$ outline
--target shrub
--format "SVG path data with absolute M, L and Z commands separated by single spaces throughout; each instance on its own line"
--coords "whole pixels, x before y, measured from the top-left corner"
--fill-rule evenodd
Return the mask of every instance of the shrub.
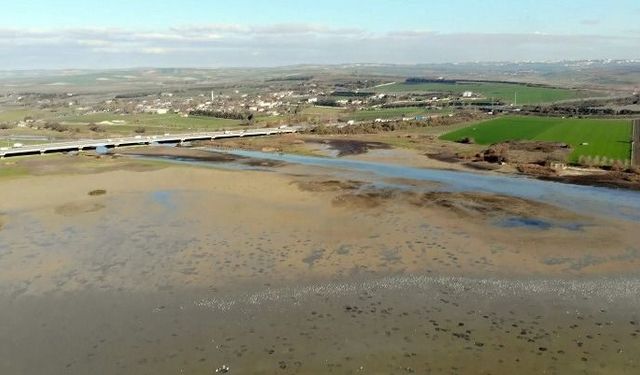
M 92 124 L 89 124 L 89 129 L 92 131 L 101 133 L 106 131 L 107 130 L 103 127 L 94 123 L 90 123 Z
M 56 122 L 46 122 L 43 127 L 46 129 L 60 132 L 64 132 L 69 130 L 69 127 Z
M 146 128 L 141 126 L 139 127 L 138 127 L 133 131 L 138 134 L 142 134 L 146 132 Z
M 590 168 L 594 166 L 594 162 L 593 157 L 586 155 L 588 156 L 584 156 L 584 163 L 583 165 Z
M 611 166 L 611 170 L 614 171 L 619 172 L 625 170 L 625 166 L 623 162 L 619 160 L 616 160 L 612 162 Z
M 578 159 L 578 164 L 582 166 L 586 165 L 586 156 L 584 155 L 580 155 Z

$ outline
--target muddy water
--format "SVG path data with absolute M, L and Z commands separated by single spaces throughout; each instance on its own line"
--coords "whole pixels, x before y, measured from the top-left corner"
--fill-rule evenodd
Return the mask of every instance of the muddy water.
M 104 194 L 84 197 L 28 209 L 0 209 L 3 224 L 0 233 L 0 374 L 212 374 L 224 365 L 233 373 L 354 373 L 386 374 L 409 373 L 559 373 L 627 374 L 639 372 L 640 333 L 639 250 L 631 232 L 638 229 L 636 222 L 586 215 L 584 227 L 563 227 L 544 217 L 528 222 L 461 218 L 435 206 L 420 207 L 394 198 L 373 206 L 336 206 L 335 198 L 367 188 L 368 184 L 345 179 L 345 170 L 335 170 L 329 182 L 289 181 L 258 194 L 240 195 L 231 189 L 206 190 L 185 176 L 182 188 L 114 189 L 106 186 Z M 237 174 L 251 174 L 250 182 L 260 186 L 264 173 L 241 170 Z M 146 172 L 123 181 L 124 186 L 149 177 Z M 216 185 L 220 175 L 211 174 L 206 184 Z M 277 188 L 295 199 L 279 199 Z M 302 175 L 306 169 L 282 169 Z

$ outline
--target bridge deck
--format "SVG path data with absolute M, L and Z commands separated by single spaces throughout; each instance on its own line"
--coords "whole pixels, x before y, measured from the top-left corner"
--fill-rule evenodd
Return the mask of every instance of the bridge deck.
M 294 133 L 298 131 L 300 127 L 289 127 L 285 128 L 269 128 L 245 130 L 229 131 L 205 132 L 156 136 L 139 136 L 108 139 L 94 139 L 52 143 L 31 145 L 14 148 L 8 148 L 0 151 L 0 158 L 16 156 L 32 155 L 61 152 L 78 151 L 94 149 L 101 147 L 113 148 L 118 147 L 135 146 L 156 143 L 178 143 L 201 140 L 211 140 L 223 138 L 251 137 L 256 136 L 264 136 L 278 134 Z

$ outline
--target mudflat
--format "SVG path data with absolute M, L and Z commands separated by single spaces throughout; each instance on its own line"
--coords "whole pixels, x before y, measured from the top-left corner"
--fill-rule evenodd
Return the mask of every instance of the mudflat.
M 212 159 L 199 151 L 194 160 L 208 165 L 157 163 L 152 166 L 131 158 L 68 161 L 51 158 L 50 173 L 0 180 L 0 315 L 2 336 L 11 338 L 0 343 L 0 372 L 67 374 L 105 373 L 138 374 L 213 373 L 224 365 L 236 373 L 509 373 L 630 373 L 638 370 L 640 322 L 639 278 L 640 250 L 637 243 L 638 221 L 562 208 L 546 202 L 480 191 L 454 191 L 423 181 L 382 179 L 368 174 L 300 165 L 253 163 L 257 170 L 218 168 L 218 163 L 228 163 L 228 156 Z M 55 163 L 63 163 L 77 173 L 61 173 Z

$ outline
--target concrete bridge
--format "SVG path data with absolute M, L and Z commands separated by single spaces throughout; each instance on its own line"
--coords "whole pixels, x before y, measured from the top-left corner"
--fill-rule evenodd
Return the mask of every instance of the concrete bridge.
M 43 144 L 27 145 L 20 147 L 13 147 L 0 149 L 0 158 L 19 156 L 78 151 L 89 150 L 94 150 L 100 147 L 111 148 L 156 144 L 168 144 L 202 140 L 212 140 L 226 138 L 265 136 L 280 134 L 294 133 L 300 130 L 300 126 L 292 127 L 268 128 L 225 131 L 189 133 L 181 134 L 172 134 L 145 136 L 140 135 L 129 137 L 106 139 L 100 139 L 78 140 Z

